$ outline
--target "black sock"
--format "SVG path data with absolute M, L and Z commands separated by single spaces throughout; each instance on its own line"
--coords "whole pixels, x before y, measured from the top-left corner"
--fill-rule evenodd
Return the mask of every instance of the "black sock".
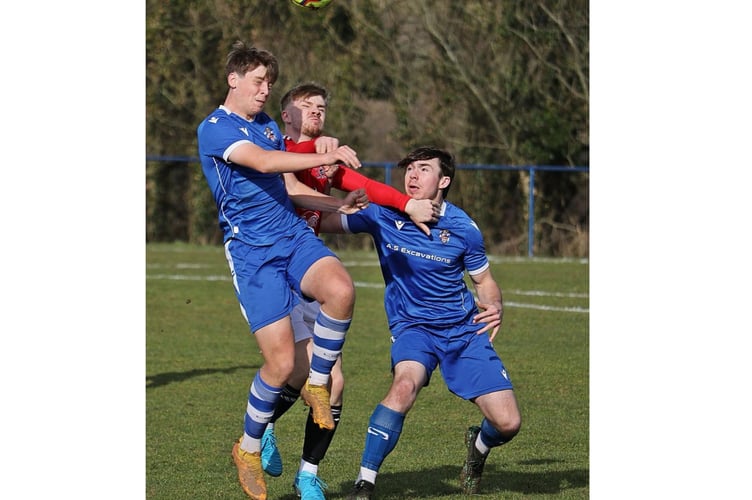
M 289 385 L 286 385 L 281 392 L 275 407 L 274 412 L 269 422 L 274 422 L 291 408 L 298 399 L 300 395 L 300 390 L 296 389 Z
M 303 452 L 302 459 L 317 466 L 324 457 L 330 445 L 340 420 L 342 409 L 342 405 L 331 407 L 335 428 L 330 430 L 320 428 L 319 425 L 314 423 L 312 410 L 310 409 L 306 425 Z

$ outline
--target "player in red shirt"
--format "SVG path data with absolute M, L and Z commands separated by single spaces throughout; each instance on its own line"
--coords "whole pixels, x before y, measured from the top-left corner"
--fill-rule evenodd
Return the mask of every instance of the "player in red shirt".
M 429 200 L 416 200 L 392 187 L 369 178 L 345 166 L 321 166 L 291 174 L 284 174 L 289 194 L 295 194 L 302 184 L 324 194 L 330 194 L 332 188 L 348 192 L 364 188 L 370 202 L 392 207 L 405 212 L 427 234 L 431 234 L 425 223 L 438 221 L 439 206 Z M 328 90 L 312 81 L 293 86 L 281 99 L 282 120 L 284 125 L 286 151 L 299 153 L 328 152 L 338 148 L 338 139 L 322 135 L 329 99 Z M 282 462 L 277 448 L 274 427 L 276 420 L 296 402 L 302 390 L 309 370 L 313 321 L 318 313 L 319 303 L 302 298 L 291 314 L 296 345 L 295 369 L 282 392 L 262 440 L 262 466 L 272 477 L 282 474 Z M 294 488 L 302 500 L 323 500 L 326 484 L 318 478 L 318 464 L 324 457 L 339 423 L 342 409 L 344 384 L 341 354 L 332 369 L 330 380 L 330 400 L 334 429 L 329 430 L 316 425 L 310 412 L 306 425 L 303 449 L 299 468 L 294 481 Z M 319 233 L 321 211 L 298 207 L 298 212 L 315 232 Z
M 392 187 L 369 178 L 352 169 L 335 165 L 318 167 L 294 173 L 298 181 L 321 193 L 330 194 L 332 188 L 348 192 L 364 188 L 370 201 L 382 205 L 396 208 L 408 214 L 411 218 L 426 234 L 430 234 L 424 222 L 435 221 L 439 211 L 436 205 L 425 203 L 425 200 L 416 200 Z M 282 114 L 285 125 L 285 146 L 287 151 L 299 153 L 319 153 L 331 151 L 337 148 L 339 141 L 335 138 L 322 136 L 328 102 L 328 92 L 322 87 L 313 83 L 305 83 L 293 88 L 282 98 L 283 108 Z M 298 207 L 298 213 L 305 218 L 316 234 L 319 234 L 320 218 L 321 211 Z M 294 188 L 288 184 L 288 192 L 294 192 Z

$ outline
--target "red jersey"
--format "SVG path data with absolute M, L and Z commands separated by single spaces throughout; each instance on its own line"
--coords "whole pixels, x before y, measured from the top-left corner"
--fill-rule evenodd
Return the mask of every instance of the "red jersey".
M 297 179 L 316 191 L 329 195 L 332 187 L 348 192 L 361 188 L 365 189 L 368 200 L 379 205 L 388 206 L 403 211 L 411 198 L 392 187 L 369 178 L 346 166 L 340 166 L 333 177 L 329 179 L 324 172 L 322 167 L 316 167 L 295 173 Z M 286 136 L 284 136 L 286 151 L 298 153 L 315 153 L 315 139 L 296 143 Z M 298 214 L 302 216 L 317 235 L 319 235 L 321 211 L 304 208 L 296 208 Z

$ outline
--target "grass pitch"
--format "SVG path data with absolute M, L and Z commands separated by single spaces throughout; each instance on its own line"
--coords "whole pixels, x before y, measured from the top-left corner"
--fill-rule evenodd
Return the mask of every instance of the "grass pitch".
M 263 361 L 235 300 L 222 247 L 159 244 L 146 247 L 146 499 L 159 500 L 214 499 L 247 499 L 240 487 L 230 453 L 232 442 L 241 435 L 249 383 Z M 588 261 L 502 258 L 492 258 L 492 270 L 504 294 L 505 312 L 503 327 L 494 343 L 513 380 L 523 419 L 522 431 L 511 443 L 493 450 L 487 461 L 479 498 L 500 499 L 589 498 L 589 335 Z M 357 285 L 357 300 L 354 318 L 343 353 L 346 387 L 342 420 L 318 475 L 328 484 L 327 499 L 345 498 L 356 478 L 370 413 L 387 391 L 391 378 L 389 368 L 389 338 L 383 306 L 383 284 L 375 252 L 338 252 Z M 477 407 L 450 394 L 437 370 L 407 417 L 400 442 L 383 464 L 377 482 L 377 499 L 464 499 L 458 477 L 464 458 L 464 430 L 482 419 Z M 300 457 L 307 408 L 299 401 L 277 424 L 277 437 L 285 469 L 281 478 L 266 477 L 270 499 L 295 500 L 292 483 Z

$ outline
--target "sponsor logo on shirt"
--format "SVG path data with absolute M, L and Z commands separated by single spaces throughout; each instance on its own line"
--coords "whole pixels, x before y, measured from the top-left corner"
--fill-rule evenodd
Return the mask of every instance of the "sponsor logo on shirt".
M 397 244 L 391 243 L 386 243 L 386 248 L 391 251 L 398 252 L 407 255 L 421 258 L 429 260 L 451 264 L 451 259 L 433 254 L 426 253 L 419 250 L 415 250 L 405 247 L 401 247 Z

